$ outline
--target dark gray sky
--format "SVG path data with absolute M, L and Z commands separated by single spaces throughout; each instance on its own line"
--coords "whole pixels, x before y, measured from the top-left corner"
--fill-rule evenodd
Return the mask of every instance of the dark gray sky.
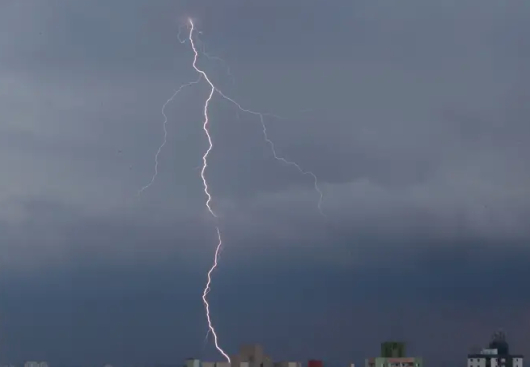
M 324 218 L 317 211 L 318 198 L 310 178 L 275 161 L 263 139 L 257 117 L 240 113 L 216 96 L 211 106 L 211 130 L 215 144 L 207 174 L 225 243 L 211 293 L 212 314 L 224 348 L 232 354 L 242 342 L 261 342 L 275 359 L 321 358 L 334 366 L 376 355 L 380 340 L 399 337 L 409 342 L 411 354 L 424 356 L 430 366 L 462 365 L 470 346 L 486 344 L 493 330 L 503 327 L 515 352 L 530 353 L 530 121 L 529 94 L 530 70 L 530 5 L 529 1 L 447 0 L 442 2 L 411 0 L 141 1 L 137 0 L 83 1 L 3 0 L 0 7 L 0 362 L 47 360 L 53 364 L 112 364 L 179 363 L 188 356 L 219 360 L 211 344 L 204 345 L 206 325 L 200 296 L 215 245 L 214 225 L 206 211 L 198 169 L 207 143 L 203 134 L 201 108 L 209 90 L 204 82 L 184 90 L 167 108 L 168 142 L 160 157 L 159 174 L 154 184 L 137 200 L 136 191 L 150 181 L 154 168 L 154 155 L 162 140 L 162 105 L 180 84 L 195 80 L 190 47 L 177 41 L 178 28 L 185 16 L 193 16 L 208 53 L 224 59 L 226 64 L 202 57 L 199 62 L 221 88 L 247 108 L 286 116 L 284 120 L 267 119 L 266 123 L 279 153 L 317 174 L 324 194 Z

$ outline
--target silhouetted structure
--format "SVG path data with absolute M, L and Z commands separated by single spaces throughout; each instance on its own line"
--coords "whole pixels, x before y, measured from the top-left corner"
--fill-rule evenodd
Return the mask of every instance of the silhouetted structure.
M 271 358 L 265 354 L 261 345 L 257 344 L 249 344 L 245 345 L 242 345 L 238 354 L 231 356 L 232 363 L 232 367 L 273 367 L 273 362 Z
M 391 341 L 386 341 L 388 342 L 383 342 L 381 345 L 381 357 L 388 358 L 404 358 L 406 355 L 406 350 L 405 343 L 401 342 Z
M 407 357 L 405 352 L 406 350 L 406 346 L 405 342 L 389 341 L 381 344 L 381 357 L 371 358 L 365 360 L 365 367 L 423 367 L 423 359 L 420 357 Z
M 501 331 L 498 331 L 493 334 L 491 342 L 489 344 L 489 349 L 496 349 L 498 354 L 501 355 L 505 355 L 503 356 L 509 355 L 509 346 L 506 340 L 506 338 L 505 334 Z
M 509 345 L 503 332 L 499 331 L 494 333 L 487 349 L 483 349 L 478 353 L 473 353 L 468 355 L 468 360 L 467 367 L 523 367 L 523 355 L 510 355 Z

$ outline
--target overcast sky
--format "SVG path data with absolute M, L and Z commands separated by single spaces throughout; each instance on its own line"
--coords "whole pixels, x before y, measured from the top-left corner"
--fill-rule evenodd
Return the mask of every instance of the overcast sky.
M 162 106 L 179 86 L 197 79 L 190 42 L 179 43 L 178 33 L 185 37 L 187 16 L 196 19 L 196 43 L 213 58 L 201 55 L 198 62 L 221 90 L 246 108 L 283 116 L 264 121 L 280 155 L 315 173 L 324 196 L 321 215 L 311 177 L 275 160 L 263 137 L 259 119 L 214 95 L 210 110 L 213 144 L 207 175 L 224 245 L 210 295 L 213 317 L 223 348 L 232 355 L 245 342 L 260 342 L 275 360 L 319 358 L 336 367 L 377 355 L 380 341 L 392 338 L 407 340 L 411 355 L 422 355 L 431 366 L 463 365 L 471 345 L 485 346 L 494 330 L 504 329 L 514 352 L 530 354 L 530 40 L 530 3 L 525 0 L 400 0 L 290 0 L 102 1 L 2 0 L 0 10 L 0 363 L 46 360 L 51 364 L 125 364 L 180 363 L 188 356 L 220 361 L 211 341 L 204 342 L 207 326 L 200 297 L 216 243 L 215 223 L 208 214 L 198 168 L 207 143 L 202 127 L 202 108 L 209 91 L 205 80 L 184 90 L 166 107 L 168 140 L 159 157 L 158 177 L 138 198 L 135 193 L 151 180 L 163 134 Z

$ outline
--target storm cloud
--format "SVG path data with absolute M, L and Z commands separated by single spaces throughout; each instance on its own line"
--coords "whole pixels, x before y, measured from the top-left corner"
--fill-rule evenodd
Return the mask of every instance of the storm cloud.
M 460 363 L 471 345 L 485 343 L 493 329 L 504 326 L 516 352 L 530 352 L 524 343 L 528 320 L 528 278 L 530 227 L 530 111 L 528 107 L 530 6 L 525 1 L 448 1 L 438 4 L 416 1 L 247 1 L 74 1 L 5 1 L 0 4 L 0 260 L 0 363 L 44 358 L 55 364 L 179 362 L 190 354 L 218 359 L 210 345 L 203 348 L 205 325 L 200 296 L 215 244 L 214 224 L 204 206 L 205 197 L 199 171 L 207 144 L 202 128 L 202 107 L 209 90 L 204 82 L 186 88 L 166 107 L 168 140 L 160 156 L 156 181 L 138 198 L 137 193 L 154 174 L 154 156 L 163 139 L 161 107 L 180 85 L 196 80 L 189 43 L 180 43 L 177 36 L 187 16 L 196 19 L 198 41 L 214 59 L 203 56 L 198 60 L 222 91 L 249 109 L 280 116 L 265 116 L 267 131 L 279 155 L 314 173 L 324 194 L 321 216 L 312 178 L 275 159 L 263 136 L 260 120 L 215 95 L 210 110 L 213 147 L 206 172 L 225 245 L 211 295 L 215 322 L 229 351 L 246 341 L 262 341 L 276 358 L 325 358 L 334 365 L 375 355 L 379 341 L 391 337 L 407 339 L 414 353 L 424 354 L 431 364 Z M 433 345 L 448 342 L 443 355 Z M 313 338 L 300 339 L 318 329 Z

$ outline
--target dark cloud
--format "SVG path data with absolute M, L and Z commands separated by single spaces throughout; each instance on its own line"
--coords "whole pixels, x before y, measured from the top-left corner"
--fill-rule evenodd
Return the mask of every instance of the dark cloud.
M 97 1 L 89 2 L 4 1 L 0 6 L 0 172 L 0 285 L 0 352 L 6 362 L 36 358 L 58 363 L 105 363 L 128 364 L 178 361 L 192 354 L 218 359 L 210 345 L 202 348 L 205 330 L 200 295 L 215 244 L 214 224 L 206 210 L 198 167 L 207 144 L 202 128 L 202 104 L 209 91 L 204 83 L 184 89 L 166 108 L 168 140 L 159 158 L 158 178 L 139 198 L 136 193 L 154 174 L 154 155 L 162 140 L 162 105 L 181 84 L 196 80 L 189 44 L 178 43 L 179 26 L 187 16 L 195 17 L 201 45 L 224 61 L 202 57 L 199 61 L 220 88 L 247 108 L 283 116 L 264 120 L 278 154 L 317 174 L 324 196 L 322 217 L 317 210 L 318 197 L 311 177 L 275 160 L 263 136 L 258 117 L 240 112 L 216 94 L 210 108 L 214 146 L 206 172 L 225 245 L 211 296 L 215 321 L 229 350 L 248 340 L 262 341 L 276 358 L 325 358 L 333 365 L 376 353 L 379 340 L 390 337 L 404 338 L 432 364 L 460 363 L 469 346 L 484 343 L 493 329 L 505 326 L 515 349 L 525 353 L 523 325 L 528 323 L 526 288 L 530 208 L 528 76 L 528 6 L 526 2 L 460 1 L 435 5 L 412 1 L 398 3 L 337 1 L 330 4 L 312 1 L 269 2 L 241 1 Z
M 226 227 L 224 232 L 227 244 L 221 255 L 221 267 L 215 274 L 215 287 L 210 296 L 215 310 L 213 314 L 227 348 L 234 351 L 240 343 L 250 340 L 262 341 L 277 358 L 309 358 L 308 351 L 333 363 L 360 359 L 376 348 L 380 339 L 391 337 L 405 338 L 413 351 L 433 360 L 443 357 L 454 363 L 473 344 L 486 342 L 490 331 L 501 326 L 508 330 L 517 350 L 526 351 L 517 339 L 524 337 L 519 326 L 527 321 L 526 309 L 529 301 L 523 280 L 528 278 L 528 250 L 525 243 L 506 242 L 501 246 L 472 238 L 444 241 L 422 238 L 399 239 L 353 236 L 349 230 L 336 228 L 316 241 L 244 236 L 234 228 Z M 2 266 L 1 299 L 6 340 L 3 346 L 10 360 L 41 358 L 60 363 L 105 363 L 127 364 L 178 361 L 190 354 L 215 359 L 212 348 L 203 346 L 205 327 L 200 296 L 212 246 L 212 236 L 199 227 L 194 233 L 186 221 L 170 224 L 156 221 L 143 223 L 115 218 L 94 218 L 62 205 L 33 201 L 26 205 L 32 215 L 20 228 L 33 234 L 23 237 L 20 232 L 2 230 L 5 243 L 11 243 L 7 266 Z M 443 356 L 425 340 L 449 343 Z M 302 341 L 291 336 L 299 334 L 314 335 Z

